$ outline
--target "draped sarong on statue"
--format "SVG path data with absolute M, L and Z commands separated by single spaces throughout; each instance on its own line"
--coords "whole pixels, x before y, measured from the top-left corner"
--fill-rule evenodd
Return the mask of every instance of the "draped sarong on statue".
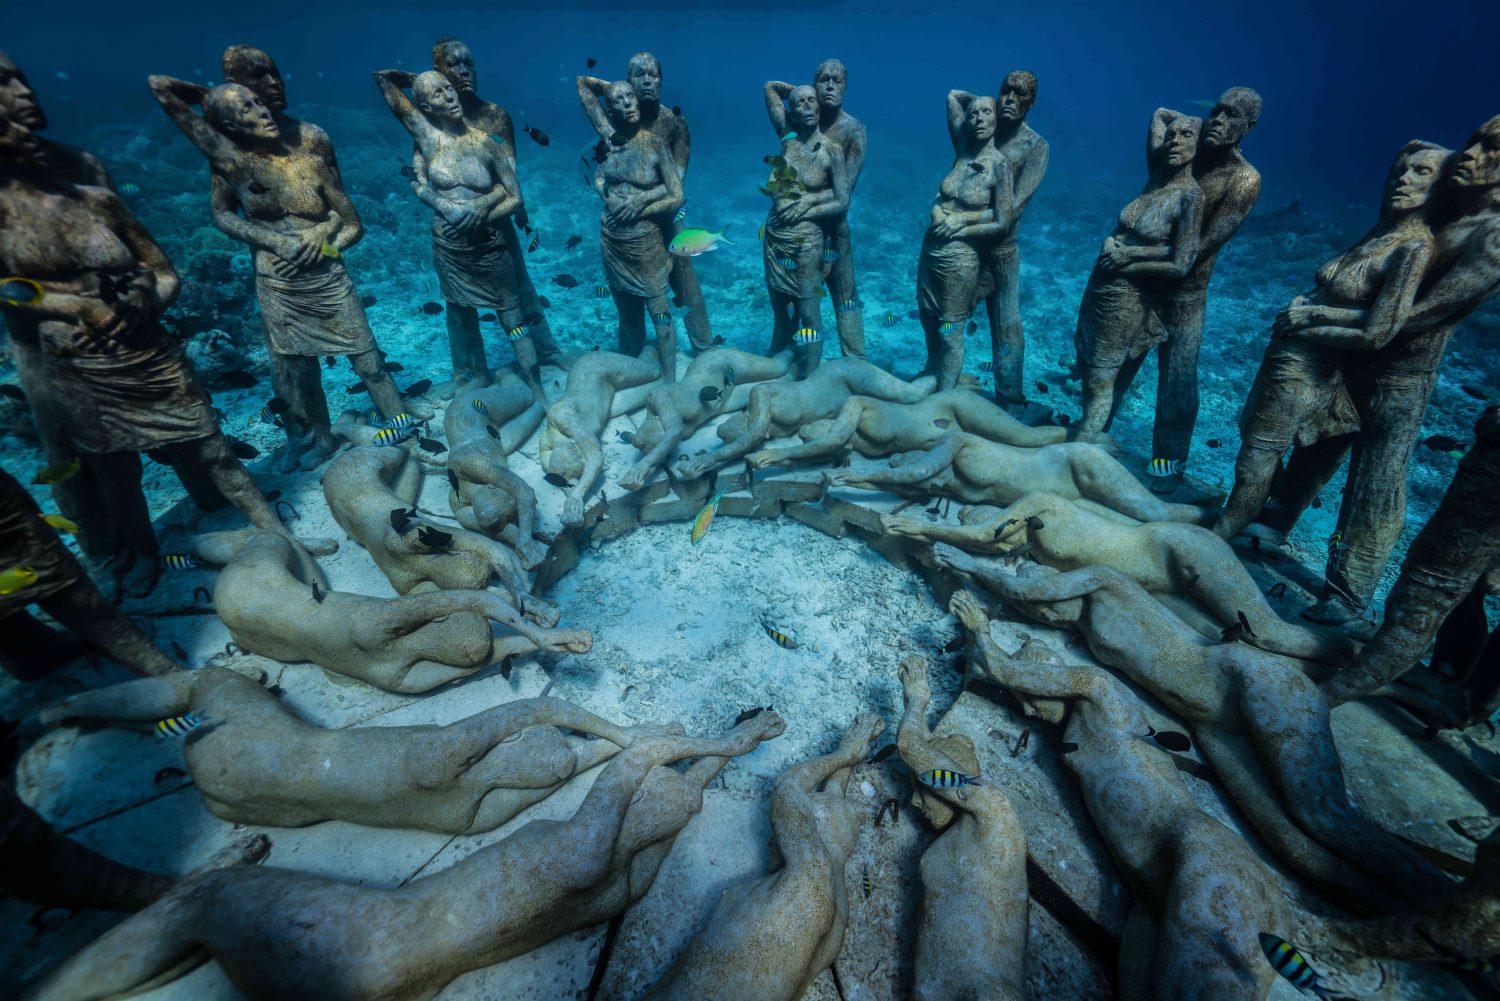
M 306 270 L 299 270 L 289 279 L 271 272 L 264 252 L 256 252 L 256 284 L 265 334 L 270 350 L 278 354 L 302 356 L 345 355 L 361 353 L 373 349 L 375 345 L 360 299 L 344 266 L 339 261 L 323 258 Z
M 816 222 L 804 220 L 789 226 L 779 226 L 768 221 L 764 231 L 764 262 L 766 282 L 769 288 L 797 299 L 815 298 L 823 284 L 830 265 L 824 261 L 826 231 Z
M 518 279 L 515 262 L 506 241 L 506 230 L 511 227 L 478 229 L 466 234 L 456 234 L 442 219 L 435 219 L 432 240 L 434 267 L 438 276 L 443 299 L 450 304 L 507 311 L 518 307 Z

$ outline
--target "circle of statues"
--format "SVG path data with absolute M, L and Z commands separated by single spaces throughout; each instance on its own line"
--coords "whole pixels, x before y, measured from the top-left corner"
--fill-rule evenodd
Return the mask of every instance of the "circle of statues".
M 44 727 L 104 723 L 185 734 L 185 765 L 212 815 L 232 823 L 289 828 L 328 820 L 456 834 L 490 832 L 583 773 L 602 765 L 571 819 L 533 822 L 442 870 L 387 892 L 256 863 L 268 846 L 254 837 L 198 872 L 175 878 L 124 866 L 56 832 L 7 785 L 0 822 L 8 894 L 47 905 L 132 910 L 131 916 L 27 988 L 37 1001 L 115 996 L 168 978 L 190 954 L 210 955 L 247 998 L 428 998 L 456 977 L 614 918 L 643 896 L 716 775 L 786 727 L 769 707 L 708 738 L 665 725 L 621 726 L 556 697 L 510 701 L 445 726 L 318 728 L 300 720 L 252 673 L 217 664 L 184 671 L 116 603 L 150 593 L 164 565 L 218 567 L 213 606 L 241 650 L 405 694 L 425 693 L 521 655 L 588 653 L 593 638 L 532 590 L 539 573 L 620 507 L 673 500 L 699 542 L 726 496 L 758 497 L 761 470 L 821 464 L 814 491 L 869 510 L 861 537 L 916 555 L 964 629 L 968 686 L 1014 701 L 1061 737 L 1062 761 L 1134 899 L 1118 949 L 1121 998 L 1264 999 L 1278 978 L 1322 992 L 1300 934 L 1324 957 L 1431 960 L 1475 970 L 1500 950 L 1500 833 L 1482 838 L 1471 874 L 1458 881 L 1351 801 L 1329 721 L 1339 704 L 1386 693 L 1434 728 L 1484 720 L 1500 706 L 1500 654 L 1482 609 L 1500 584 L 1500 407 L 1484 409 L 1443 501 L 1411 545 L 1374 634 L 1359 629 L 1405 524 L 1407 471 L 1450 336 L 1500 288 L 1500 116 L 1455 149 L 1411 141 L 1393 159 L 1375 225 L 1275 317 L 1243 414 L 1232 491 L 1209 499 L 1189 474 L 1208 292 L 1216 258 L 1255 207 L 1261 179 L 1240 148 L 1263 110 L 1254 89 L 1230 87 L 1203 117 L 1160 108 L 1149 117 L 1146 186 L 1123 207 L 1090 272 L 1074 329 L 1083 414 L 1072 422 L 1025 397 L 1018 226 L 1046 174 L 1049 145 L 1029 124 L 1040 83 L 1026 70 L 1005 74 L 994 97 L 950 90 L 944 110 L 955 156 L 933 199 L 914 290 L 927 361 L 910 380 L 868 362 L 849 210 L 869 151 L 866 127 L 846 110 L 847 67 L 829 58 L 804 85 L 767 81 L 763 101 L 780 148 L 765 158 L 762 264 L 772 322 L 764 356 L 715 337 L 694 259 L 728 240 L 687 220 L 688 119 L 664 98 L 661 61 L 638 52 L 619 81 L 578 76 L 577 98 L 598 139 L 580 157 L 599 202 L 600 295 L 618 312 L 617 351 L 562 352 L 526 265 L 535 237 L 511 115 L 479 95 L 473 53 L 446 37 L 427 72 L 376 71 L 378 90 L 413 145 L 402 177 L 427 211 L 452 365 L 448 380 L 403 394 L 391 377 L 348 264 L 365 232 L 326 132 L 290 116 L 283 77 L 267 52 L 230 46 L 217 87 L 154 75 L 151 93 L 208 164 L 214 225 L 248 250 L 269 359 L 281 472 L 320 469 L 330 515 L 391 581 L 391 599 L 334 590 L 317 561 L 337 544 L 293 535 L 243 464 L 183 348 L 161 322 L 180 278 L 93 155 L 46 137 L 46 116 L 21 67 L 0 53 L 0 299 L 12 365 L 39 434 L 39 475 L 61 514 L 45 516 L 18 479 L 0 472 L 0 661 L 14 677 L 35 680 L 80 651 L 106 654 L 144 677 L 70 696 L 36 714 Z M 933 839 L 923 855 L 910 996 L 953 1001 L 1027 997 L 1028 835 L 1001 782 L 982 776 L 974 735 L 930 729 L 928 661 L 909 655 L 897 669 L 905 703 L 893 745 Z M 791 766 L 775 780 L 769 806 L 780 864 L 758 881 L 732 885 L 646 998 L 793 1000 L 836 960 L 850 919 L 845 869 L 869 810 L 849 785 L 887 723 L 861 713 L 829 753 Z M 1350 461 L 1321 595 L 1295 624 L 1248 573 L 1239 551 L 1274 553 L 1347 456 Z M 184 552 L 161 554 L 142 485 L 142 453 L 170 466 L 200 507 L 232 503 L 250 527 L 196 535 Z M 1174 752 L 1195 744 L 1267 851 L 1329 904 L 1315 920 L 1242 836 L 1203 810 L 1185 786 Z M 1156 415 L 1142 480 L 1123 462 L 1110 428 L 1146 356 L 1157 352 Z M 1036 642 L 1008 653 L 991 633 L 992 606 L 1077 634 L 1098 664 L 1067 663 Z M 537 490 L 507 459 L 533 439 L 545 480 L 564 491 L 557 535 L 540 533 Z M 330 415 L 322 378 L 347 356 L 371 410 Z M 633 465 L 607 471 L 603 436 L 611 419 L 636 412 Z M 991 394 L 964 369 L 980 302 L 989 322 Z M 417 507 L 426 469 L 446 477 L 451 515 Z M 515 362 L 491 372 L 481 312 L 491 311 Z M 1154 697 L 1191 735 L 1155 731 L 1138 692 Z M 913 499 L 958 500 L 956 516 L 903 514 Z M 689 457 L 682 442 L 712 423 L 721 443 Z M 839 357 L 824 356 L 826 308 L 832 308 Z M 542 368 L 564 369 L 560 395 L 548 399 Z M 60 530 L 101 570 L 97 587 Z

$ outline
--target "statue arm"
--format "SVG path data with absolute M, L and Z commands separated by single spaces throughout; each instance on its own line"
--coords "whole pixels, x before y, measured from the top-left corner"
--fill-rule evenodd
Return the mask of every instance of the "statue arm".
M 1378 350 L 1390 342 L 1403 328 L 1411 315 L 1416 294 L 1431 258 L 1431 245 L 1424 241 L 1412 241 L 1398 247 L 1387 262 L 1387 277 L 1369 308 L 1358 311 L 1359 320 L 1340 324 L 1334 317 L 1324 314 L 1317 321 L 1295 329 L 1294 336 L 1299 339 L 1332 347 L 1360 350 Z
M 1012 174 L 1007 163 L 1003 161 L 997 171 L 997 178 L 993 190 L 991 208 L 982 214 L 973 222 L 964 226 L 956 235 L 961 238 L 983 239 L 992 237 L 1002 238 L 1012 230 L 1015 218 Z
M 577 76 L 576 81 L 577 93 L 583 109 L 593 127 L 602 139 L 609 139 L 615 131 L 602 102 L 609 83 L 601 79 L 588 76 Z
M 763 89 L 764 101 L 770 122 L 778 139 L 789 131 L 785 101 L 793 89 L 793 86 L 784 82 L 772 80 L 765 83 Z
M 1031 699 L 1064 699 L 1100 702 L 1105 694 L 1108 682 L 1105 672 L 1089 666 L 1062 666 L 1018 659 L 1005 654 L 988 635 L 975 634 L 975 644 L 981 676 L 996 685 Z
M 1146 152 L 1146 163 L 1148 174 L 1154 170 L 1158 150 L 1162 147 L 1165 141 L 1166 131 L 1169 124 L 1178 117 L 1178 113 L 1168 108 L 1158 107 L 1153 113 L 1148 129 Z
M 686 118 L 680 114 L 676 115 L 677 125 L 670 138 L 669 144 L 671 156 L 680 174 L 685 176 L 689 165 L 691 148 L 691 139 L 690 132 Z
M 861 174 L 867 151 L 867 131 L 861 123 L 853 132 L 843 152 L 845 158 L 851 196 Z
M 959 90 L 949 90 L 946 104 L 948 129 L 955 157 L 965 156 L 964 126 L 969 106 L 975 98 L 973 94 Z
M 829 172 L 830 180 L 830 191 L 805 212 L 801 218 L 812 220 L 835 217 L 845 214 L 848 210 L 851 192 L 849 175 L 844 155 L 836 145 L 825 142 L 824 147 L 830 158 Z
M 878 488 L 886 486 L 908 486 L 921 483 L 951 467 L 965 443 L 965 436 L 960 432 L 949 432 L 939 443 L 912 462 L 862 473 L 847 472 L 835 477 L 841 482 L 857 485 L 869 484 Z
M 152 723 L 188 712 L 191 708 L 192 684 L 204 673 L 200 671 L 180 671 L 155 677 L 126 681 L 70 696 L 38 709 L 38 720 L 45 726 L 55 726 L 74 720 L 105 720 L 125 722 Z
M 214 173 L 211 179 L 211 203 L 213 219 L 217 228 L 232 238 L 249 246 L 281 255 L 285 247 L 283 243 L 284 235 L 239 214 L 240 205 L 232 186 L 220 174 Z
M 1044 141 L 1039 139 L 1036 146 L 1023 158 L 1018 176 L 1014 179 L 1013 197 L 1014 203 L 1012 220 L 1018 220 L 1025 210 L 1043 179 L 1049 160 L 1049 145 Z
M 855 437 L 864 405 L 857 398 L 850 398 L 834 418 L 827 432 L 820 436 L 809 439 L 800 445 L 764 450 L 751 458 L 752 464 L 762 467 L 823 457 L 840 451 Z
M 192 104 L 201 103 L 208 90 L 200 85 L 163 75 L 153 75 L 147 78 L 152 93 L 167 115 L 197 149 L 216 166 L 227 165 L 237 152 L 232 141 L 220 133 L 192 108 Z
M 333 216 L 336 229 L 328 240 L 342 252 L 357 244 L 364 236 L 364 227 L 357 210 L 336 172 L 324 165 L 325 174 L 322 179 L 322 184 L 325 201 Z
M 1186 274 L 1196 260 L 1201 243 L 1201 230 L 1204 199 L 1201 190 L 1194 190 L 1186 199 L 1175 225 L 1169 253 L 1165 260 L 1141 259 L 1146 255 L 1132 255 L 1132 261 L 1119 269 L 1118 273 L 1129 276 L 1144 277 L 1178 278 Z
M 106 190 L 99 196 L 111 220 L 116 234 L 133 254 L 147 281 L 144 291 L 150 298 L 150 314 L 154 319 L 174 301 L 180 290 L 179 277 L 169 258 L 144 227 L 116 195 Z
M 1407 326 L 1424 329 L 1467 314 L 1492 296 L 1500 285 L 1500 233 L 1490 233 L 1476 255 L 1465 255 L 1425 292 L 1407 319 Z M 1485 290 L 1477 296 L 1476 290 Z
M 656 155 L 657 169 L 661 184 L 643 193 L 640 197 L 647 200 L 640 213 L 640 217 L 647 217 L 665 213 L 673 213 L 683 202 L 683 191 L 682 176 L 677 165 L 665 145 L 658 147 Z
M 430 128 L 418 108 L 406 94 L 403 88 L 412 85 L 415 77 L 402 70 L 388 69 L 374 72 L 373 76 L 381 93 L 392 113 L 414 138 L 418 138 L 420 132 Z
M 1261 183 L 1258 173 L 1251 171 L 1248 176 L 1235 178 L 1219 207 L 1203 228 L 1201 254 L 1213 254 L 1233 237 L 1250 213 L 1258 199 Z

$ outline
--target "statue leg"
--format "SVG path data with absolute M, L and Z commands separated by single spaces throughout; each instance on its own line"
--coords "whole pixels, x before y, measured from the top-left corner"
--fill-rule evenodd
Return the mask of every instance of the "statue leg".
M 556 364 L 559 357 L 559 350 L 540 298 L 528 270 L 524 246 L 512 215 L 505 224 L 507 251 L 511 258 L 515 269 L 517 289 L 522 311 L 531 330 L 540 364 Z
M 1019 249 L 1012 239 L 991 252 L 990 263 L 995 289 L 985 300 L 991 337 L 996 402 L 1003 405 L 1025 405 L 1024 374 L 1025 344 L 1019 309 Z
M 1159 925 L 1149 909 L 1137 899 L 1130 908 L 1121 938 L 1117 971 L 1117 990 L 1119 1001 L 1155 1001 L 1158 996 L 1151 991 L 1152 972 L 1158 945 Z
M 206 469 L 221 492 L 255 527 L 284 535 L 289 534 L 265 500 L 263 495 L 239 459 L 233 453 L 226 438 L 221 431 L 208 436 L 168 446 L 168 453 L 184 464 L 194 464 Z
M 432 410 L 420 405 L 415 401 L 404 403 L 376 348 L 372 348 L 361 353 L 350 355 L 349 359 L 356 373 L 367 388 L 372 403 L 387 421 L 399 413 L 409 412 L 420 420 L 432 419 Z M 316 373 L 316 359 L 310 359 Z M 482 360 L 483 353 L 481 344 L 480 355 Z M 326 401 L 323 409 L 326 415 Z M 321 396 L 321 379 L 319 392 Z
M 139 454 L 133 451 L 95 455 L 92 462 L 109 492 L 114 519 L 119 528 L 126 557 L 115 569 L 124 592 L 131 597 L 143 597 L 151 592 L 160 574 L 158 544 L 142 485 L 142 466 Z
M 89 645 L 136 672 L 148 675 L 160 675 L 175 671 L 180 667 L 154 646 L 133 622 L 115 606 L 109 603 L 80 570 L 80 579 L 67 588 L 38 603 L 47 613 Z
M 1279 464 L 1273 475 L 1270 496 L 1254 521 L 1285 539 L 1296 526 L 1302 515 L 1317 499 L 1323 489 L 1342 465 L 1351 450 L 1354 438 L 1353 433 L 1324 437 L 1311 445 L 1298 445 L 1291 450 L 1284 465 Z
M 814 294 L 796 300 L 796 311 L 801 328 L 809 328 L 819 332 L 819 339 L 811 344 L 795 347 L 801 359 L 801 371 L 800 378 L 805 379 L 816 370 L 820 363 L 823 346 L 821 334 L 821 313 L 820 300 Z
M 858 299 L 853 260 L 852 241 L 847 215 L 840 218 L 832 234 L 831 247 L 837 255 L 830 268 L 825 280 L 830 297 L 835 306 L 836 321 L 842 353 L 846 357 L 865 357 L 862 303 Z
M 651 318 L 656 340 L 656 346 L 662 382 L 669 384 L 676 382 L 677 344 L 677 334 L 666 294 L 651 298 L 647 303 L 647 310 Z
M 767 287 L 773 315 L 772 336 L 766 355 L 773 356 L 793 348 L 793 337 L 797 324 L 795 313 L 798 301 L 793 297 L 774 288 Z
M 633 357 L 639 357 L 645 347 L 646 333 L 643 313 L 645 308 L 642 300 L 637 297 L 611 288 L 611 294 L 618 314 L 617 339 L 617 349 L 620 353 Z
M 694 266 L 692 258 L 673 254 L 672 266 L 669 276 L 669 286 L 677 303 L 688 309 L 685 324 L 693 352 L 702 352 L 714 346 L 714 339 L 708 314 Z
M 491 384 L 483 340 L 478 322 L 478 310 L 472 306 L 459 305 L 449 302 L 446 306 L 445 321 L 449 342 L 452 373 L 455 381 L 460 380 L 465 372 L 470 373 L 467 383 L 476 388 L 482 388 Z
M 42 623 L 23 608 L 0 618 L 0 668 L 17 680 L 28 681 L 42 678 L 83 654 L 85 650 L 76 638 Z
M 1104 450 L 1097 445 L 1075 442 L 1046 446 L 1065 452 L 1072 479 L 1080 496 L 1092 500 L 1142 521 L 1180 521 L 1201 525 L 1214 516 L 1213 512 L 1189 505 L 1168 503 L 1157 497 Z
M 308 385 L 307 368 L 302 358 L 268 350 L 272 391 L 276 397 L 286 402 L 287 410 L 281 417 L 286 439 L 278 465 L 278 471 L 285 473 L 297 471 L 304 452 L 311 448 L 317 448 L 323 456 L 330 455 L 336 446 L 329 429 L 326 402 L 322 389 L 320 372 L 315 373 L 318 380 L 316 387 Z M 319 435 L 320 426 L 324 433 Z

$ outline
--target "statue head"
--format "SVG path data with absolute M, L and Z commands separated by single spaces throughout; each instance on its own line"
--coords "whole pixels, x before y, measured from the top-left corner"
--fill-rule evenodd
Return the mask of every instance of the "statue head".
M 472 54 L 467 45 L 458 39 L 450 36 L 442 38 L 435 42 L 432 49 L 432 61 L 435 70 L 445 76 L 460 95 L 475 93 L 477 88 L 477 75 Z
M 538 449 L 542 465 L 547 472 L 556 474 L 571 482 L 579 479 L 584 471 L 584 458 L 582 452 L 572 440 L 560 435 L 553 441 L 545 456 Z
M 1254 128 L 1261 110 L 1262 100 L 1257 91 L 1247 87 L 1234 87 L 1225 91 L 1219 98 L 1202 129 L 1201 142 L 1207 148 L 1228 148 L 1237 145 L 1250 130 Z
M 0 52 L 0 118 L 14 122 L 28 130 L 37 131 L 47 128 L 47 120 L 36 95 L 23 71 L 4 52 Z
M 1203 122 L 1198 116 L 1178 115 L 1167 122 L 1161 144 L 1153 151 L 1157 165 L 1175 169 L 1190 165 L 1195 156 Z
M 660 62 L 652 53 L 643 51 L 632 56 L 628 62 L 626 80 L 632 87 L 638 100 L 650 104 L 659 103 L 661 98 L 662 72 Z
M 1437 182 L 1444 174 L 1444 169 L 1452 151 L 1432 143 L 1414 140 L 1404 145 L 1393 161 L 1385 182 L 1381 213 L 1408 213 L 1424 210 L 1437 187 Z
M 992 139 L 995 135 L 998 115 L 996 100 L 986 97 L 976 97 L 970 104 L 966 113 L 965 124 L 971 139 L 977 144 L 982 144 Z
M 813 77 L 817 100 L 822 108 L 835 113 L 842 109 L 847 86 L 847 69 L 839 59 L 827 59 L 818 65 Z
M 967 735 L 958 733 L 933 738 L 929 745 L 950 759 L 953 770 L 969 775 L 980 775 L 981 767 L 973 742 Z M 942 831 L 956 819 L 958 812 L 937 795 L 921 785 L 914 783 L 912 803 L 924 816 L 936 831 Z
M 1458 187 L 1468 189 L 1492 188 L 1500 184 L 1500 114 L 1481 125 L 1469 139 L 1455 160 L 1450 175 L 1450 183 Z
M 221 62 L 222 73 L 226 82 L 241 84 L 253 91 L 272 112 L 285 110 L 287 106 L 284 83 L 278 67 L 272 58 L 264 50 L 248 45 L 231 45 L 224 51 Z
M 654 448 L 661 443 L 666 434 L 659 418 L 654 415 L 649 415 L 633 433 L 631 445 L 642 452 L 647 452 Z
M 269 109 L 253 90 L 238 83 L 225 83 L 211 88 L 203 98 L 204 115 L 209 124 L 222 133 L 234 139 L 261 142 L 275 140 L 280 137 L 279 129 Z
M 816 128 L 820 119 L 819 93 L 813 86 L 801 85 L 792 89 L 787 99 L 789 114 L 789 123 L 795 127 L 807 129 Z
M 515 498 L 508 492 L 489 485 L 475 485 L 470 487 L 470 502 L 475 521 L 486 531 L 497 531 L 515 520 L 517 509 Z
M 1014 70 L 1007 74 L 1002 83 L 996 102 L 997 116 L 999 120 L 1011 123 L 1023 122 L 1036 101 L 1038 86 L 1037 78 L 1032 72 L 1025 70 Z
M 419 109 L 432 118 L 462 121 L 463 113 L 457 91 L 446 75 L 436 70 L 430 70 L 422 73 L 416 77 L 412 87 L 413 98 Z
M 0 117 L 0 166 L 45 166 L 48 159 L 45 149 L 36 135 L 27 127 L 8 117 Z
M 616 81 L 608 86 L 605 93 L 605 106 L 611 120 L 617 130 L 627 125 L 632 126 L 638 125 L 640 121 L 640 111 L 637 93 L 628 81 Z

